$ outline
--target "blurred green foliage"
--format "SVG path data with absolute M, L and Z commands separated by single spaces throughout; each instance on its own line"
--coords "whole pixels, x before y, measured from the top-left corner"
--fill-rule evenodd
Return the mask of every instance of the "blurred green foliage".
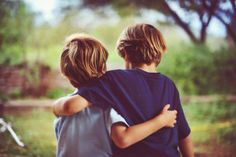
M 30 32 L 30 30 L 33 24 L 33 21 L 34 13 L 29 10 L 29 9 L 23 1 L 10 1 L 2 0 L 4 1 L 0 1 L 0 18 L 1 16 L 0 25 L 0 54 L 1 52 L 0 64 L 18 64 L 24 61 L 26 53 L 26 46 L 27 36 Z
M 71 93 L 72 93 L 74 92 L 69 89 L 63 89 L 65 90 L 59 89 L 52 89 L 48 91 L 47 92 L 46 97 L 54 99 L 61 97 L 63 97 Z
M 215 50 L 211 50 L 208 46 L 202 45 L 198 46 L 182 43 L 180 44 L 169 47 L 169 51 L 165 54 L 163 59 L 158 70 L 162 72 L 174 80 L 181 92 L 185 94 L 219 94 L 236 93 L 236 88 L 235 90 L 236 82 L 233 80 L 236 80 L 236 65 L 235 48 L 222 48 Z
M 236 110 L 236 104 L 235 102 L 223 101 L 215 101 L 217 102 L 207 103 L 191 103 L 183 106 L 187 119 L 191 127 L 193 140 L 194 144 L 197 145 L 201 143 L 204 144 L 207 149 L 204 150 L 207 151 L 208 147 L 213 147 L 217 144 L 222 145 L 228 144 L 226 146 L 230 149 L 234 148 L 236 145 L 236 138 L 235 134 L 236 130 L 236 116 L 235 118 Z
M 219 142 L 232 148 L 235 148 L 236 146 L 236 133 L 235 135 L 236 129 L 236 122 L 234 122 L 231 127 L 223 128 L 218 131 L 218 138 Z
M 19 87 L 15 87 L 17 88 L 12 89 L 10 93 L 8 95 L 9 98 L 13 98 L 16 99 L 22 97 L 22 93 L 20 88 Z
M 213 123 L 219 121 L 226 122 L 224 121 L 232 120 L 236 120 L 235 114 L 236 112 L 236 104 L 235 102 L 225 101 L 221 100 L 223 101 L 219 101 L 208 103 L 191 103 L 185 106 L 184 107 L 186 116 L 190 118 L 189 120 L 194 123 L 197 119 L 198 122 L 202 122 L 204 121 L 208 123 Z

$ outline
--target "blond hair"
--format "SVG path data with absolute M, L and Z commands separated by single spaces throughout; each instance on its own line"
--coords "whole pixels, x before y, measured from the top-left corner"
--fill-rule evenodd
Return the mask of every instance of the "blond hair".
M 66 76 L 74 87 L 79 88 L 77 87 L 83 86 L 90 80 L 93 78 L 98 77 L 102 75 L 102 71 L 105 70 L 106 66 L 106 62 L 108 57 L 108 53 L 104 46 L 97 40 L 92 37 L 85 34 L 72 34 L 66 39 L 66 43 L 63 51 L 61 55 L 60 66 L 62 74 Z
M 130 26 L 122 32 L 122 33 L 117 43 L 117 49 L 120 56 L 124 58 L 126 54 L 130 62 L 135 65 L 148 64 L 155 62 L 157 66 L 160 63 L 162 55 L 166 50 L 167 49 L 165 41 L 161 33 L 158 29 L 153 26 L 149 24 L 135 24 L 137 25 Z

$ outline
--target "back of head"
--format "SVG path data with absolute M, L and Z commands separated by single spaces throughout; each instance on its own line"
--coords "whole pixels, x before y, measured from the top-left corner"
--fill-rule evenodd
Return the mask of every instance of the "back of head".
M 149 24 L 135 24 L 137 25 L 130 26 L 124 30 L 119 39 L 117 43 L 117 48 L 120 55 L 120 56 L 124 58 L 126 54 L 130 62 L 135 65 L 148 64 L 148 65 L 154 62 L 157 66 L 160 62 L 161 58 L 163 54 L 166 50 L 166 44 L 164 39 L 161 33 L 158 29 L 153 26 Z
M 85 34 L 72 34 L 66 39 L 66 43 L 63 51 L 61 55 L 61 59 L 60 64 L 61 71 L 70 81 L 73 86 L 77 88 L 86 85 L 87 82 L 93 78 L 101 76 L 106 67 L 106 63 L 108 56 L 108 52 L 100 42 L 92 37 L 89 36 Z

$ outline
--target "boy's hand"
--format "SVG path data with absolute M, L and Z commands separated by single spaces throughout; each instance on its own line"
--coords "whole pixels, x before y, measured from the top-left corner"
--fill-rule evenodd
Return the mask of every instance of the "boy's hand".
M 161 112 L 162 113 L 158 116 L 160 116 L 165 127 L 171 127 L 173 128 L 176 122 L 177 115 L 177 111 L 175 110 L 167 110 L 171 107 L 170 106 L 168 103 L 167 105 L 165 105 Z

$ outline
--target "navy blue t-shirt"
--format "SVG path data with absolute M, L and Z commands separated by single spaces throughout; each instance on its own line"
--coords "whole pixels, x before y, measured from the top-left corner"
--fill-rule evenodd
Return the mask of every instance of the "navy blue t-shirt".
M 177 118 L 177 122 L 174 128 L 163 128 L 145 139 L 125 149 L 120 149 L 113 144 L 113 153 L 115 157 L 179 157 L 178 146 L 179 140 L 180 140 L 186 137 L 190 134 L 190 129 L 183 112 L 178 91 L 174 83 L 167 77 L 159 73 L 149 73 L 139 69 L 134 69 L 132 70 L 116 70 L 108 72 L 98 79 L 93 81 L 92 85 L 89 87 L 80 89 L 79 94 L 93 104 L 102 108 L 113 107 L 117 112 L 123 116 L 129 125 L 138 124 L 149 120 L 159 114 L 163 110 L 164 105 L 169 104 L 171 105 L 170 109 L 175 109 L 178 111 Z

